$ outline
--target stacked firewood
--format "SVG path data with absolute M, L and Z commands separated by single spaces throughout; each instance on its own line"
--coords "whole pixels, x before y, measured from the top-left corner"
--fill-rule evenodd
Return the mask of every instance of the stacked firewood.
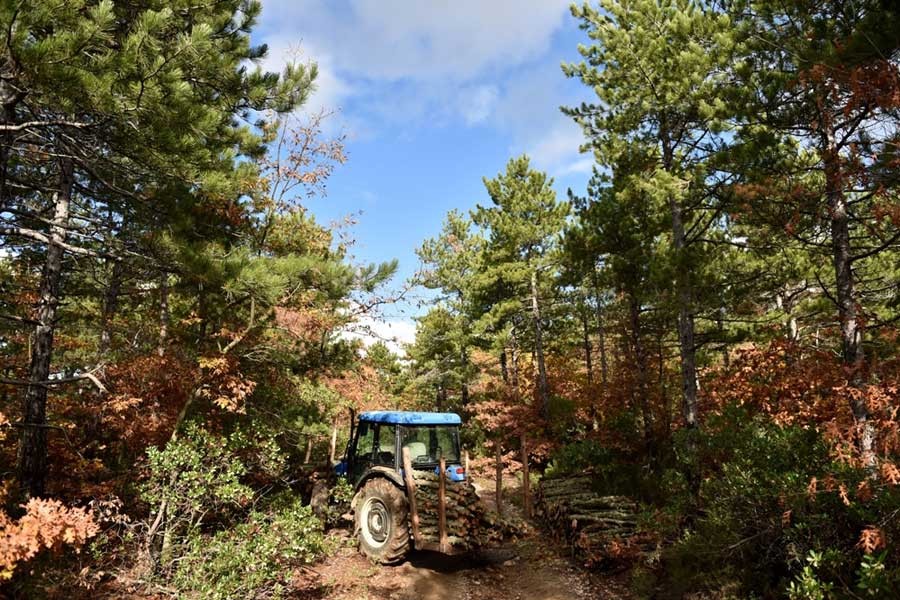
M 637 534 L 637 504 L 625 496 L 603 495 L 596 490 L 591 475 L 576 475 L 542 480 L 535 499 L 536 516 L 545 523 L 552 532 L 559 533 L 572 548 L 573 555 L 587 566 L 608 566 L 642 552 L 646 543 L 645 536 Z
M 482 545 L 485 539 L 483 523 L 485 516 L 485 510 L 472 484 L 468 481 L 456 482 L 446 479 L 445 484 L 445 516 L 447 543 L 456 550 L 468 550 Z M 414 478 L 416 489 L 416 501 L 418 517 L 418 528 L 422 541 L 428 544 L 436 544 L 440 543 L 439 518 L 439 488 L 440 484 L 438 475 L 430 472 L 414 471 Z

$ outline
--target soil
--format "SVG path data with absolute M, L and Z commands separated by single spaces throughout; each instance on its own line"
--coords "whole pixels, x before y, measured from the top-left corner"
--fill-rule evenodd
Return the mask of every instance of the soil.
M 490 549 L 477 556 L 451 556 L 430 552 L 412 552 L 406 561 L 396 566 L 375 565 L 357 551 L 355 542 L 346 531 L 336 533 L 334 538 L 340 547 L 331 558 L 304 574 L 297 582 L 297 598 L 345 600 L 563 600 L 580 599 L 631 600 L 626 575 L 605 575 L 588 573 L 567 556 L 565 550 L 534 523 L 526 522 L 524 535 L 503 547 Z M 494 503 L 493 492 L 479 487 L 476 479 L 476 486 L 491 509 Z M 518 514 L 518 507 L 505 501 L 504 512 Z M 505 491 L 505 498 L 512 498 L 519 491 L 509 485 Z

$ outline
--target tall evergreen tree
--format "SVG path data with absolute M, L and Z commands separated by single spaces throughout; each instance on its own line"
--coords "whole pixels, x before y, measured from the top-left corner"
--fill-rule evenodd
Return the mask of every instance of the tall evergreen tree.
M 643 154 L 649 159 L 641 171 L 633 172 L 627 185 L 641 192 L 653 205 L 666 207 L 671 233 L 671 259 L 676 295 L 683 395 L 683 413 L 687 427 L 697 427 L 697 345 L 695 322 L 699 309 L 697 273 L 702 254 L 702 241 L 721 216 L 710 189 L 713 174 L 706 161 L 720 147 L 725 105 L 718 97 L 726 67 L 730 64 L 733 43 L 731 21 L 726 15 L 712 11 L 706 4 L 684 0 L 675 1 L 645 0 L 629 1 L 603 0 L 598 8 L 586 3 L 571 10 L 593 43 L 578 48 L 585 61 L 562 66 L 566 75 L 577 78 L 597 93 L 599 102 L 565 110 L 581 125 L 600 164 L 613 169 L 624 154 Z
M 492 303 L 491 310 L 520 312 L 524 307 L 528 312 L 532 331 L 535 357 L 538 369 L 537 391 L 542 417 L 549 418 L 549 387 L 545 362 L 544 312 L 549 301 L 542 285 L 550 282 L 558 260 L 556 250 L 569 208 L 568 203 L 558 201 L 552 187 L 553 181 L 544 173 L 532 169 L 527 155 L 510 159 L 505 172 L 492 179 L 484 178 L 484 183 L 493 204 L 488 206 L 478 206 L 472 213 L 473 222 L 486 231 L 486 242 L 484 247 L 479 284 L 483 287 L 500 288 L 505 298 Z

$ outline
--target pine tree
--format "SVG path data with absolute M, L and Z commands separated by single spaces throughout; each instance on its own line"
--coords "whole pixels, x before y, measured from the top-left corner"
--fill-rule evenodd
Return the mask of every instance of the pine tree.
M 593 43 L 578 48 L 584 59 L 583 63 L 562 65 L 566 75 L 577 78 L 597 92 L 599 102 L 566 110 L 582 127 L 600 165 L 614 169 L 625 154 L 641 155 L 649 159 L 640 171 L 633 172 L 627 185 L 639 191 L 654 206 L 666 206 L 671 230 L 671 258 L 677 307 L 683 395 L 683 413 L 687 427 L 697 427 L 697 345 L 695 322 L 699 309 L 697 273 L 704 240 L 720 214 L 709 188 L 715 174 L 707 162 L 720 145 L 726 107 L 717 93 L 723 85 L 725 68 L 730 62 L 733 44 L 730 19 L 700 3 L 683 0 L 673 2 L 653 0 L 624 1 L 604 0 L 597 9 L 587 3 L 572 10 Z
M 483 179 L 492 202 L 490 206 L 478 206 L 472 213 L 473 222 L 485 231 L 486 240 L 481 261 L 483 271 L 479 275 L 477 285 L 483 289 L 492 289 L 501 293 L 490 300 L 489 317 L 497 319 L 527 311 L 532 331 L 535 357 L 538 369 L 537 392 L 541 415 L 549 419 L 549 388 L 545 361 L 544 312 L 549 301 L 543 285 L 551 282 L 558 262 L 556 250 L 569 208 L 568 203 L 558 201 L 552 187 L 553 182 L 546 174 L 532 169 L 527 155 L 509 160 L 505 172 L 492 179 Z

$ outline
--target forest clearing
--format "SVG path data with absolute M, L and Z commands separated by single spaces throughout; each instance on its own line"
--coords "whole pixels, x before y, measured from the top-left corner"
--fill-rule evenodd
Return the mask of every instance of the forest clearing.
M 900 598 L 900 7 L 889 0 L 514 0 L 437 2 L 334 0 L 6 0 L 0 11 L 0 598 L 484 598 L 550 600 L 559 598 L 859 600 Z

